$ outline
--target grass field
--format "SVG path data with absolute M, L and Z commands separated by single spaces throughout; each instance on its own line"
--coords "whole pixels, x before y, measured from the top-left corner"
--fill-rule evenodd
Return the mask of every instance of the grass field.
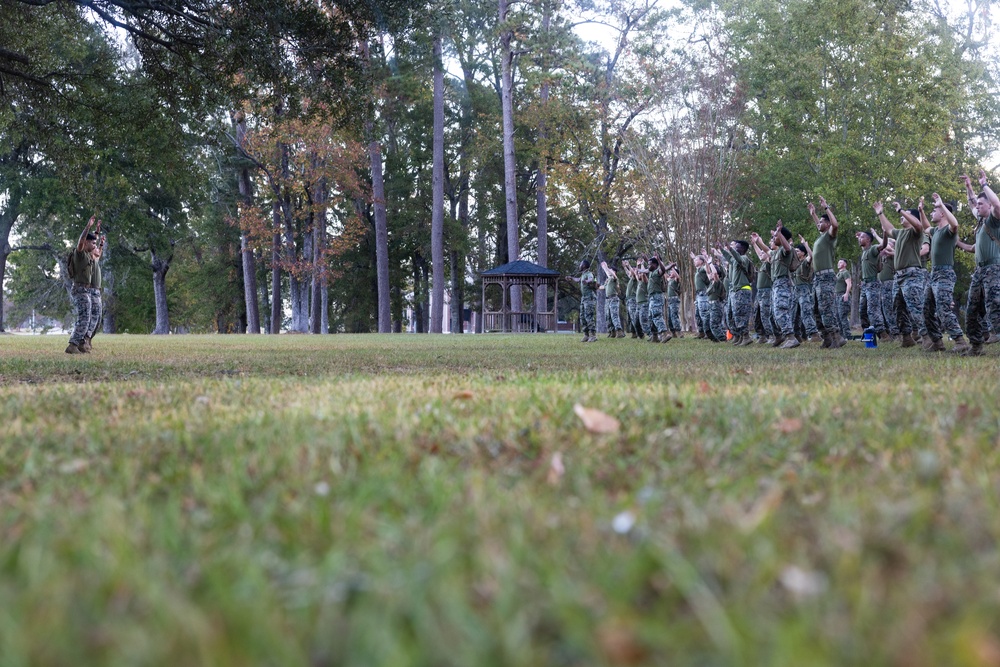
M 687 339 L 656 346 L 626 339 L 581 345 L 575 337 L 428 336 L 168 337 L 98 336 L 91 356 L 65 356 L 63 338 L 3 336 L 0 350 L 0 667 L 59 665 L 966 665 L 1000 665 L 1000 412 L 997 408 L 997 349 L 973 360 L 853 343 L 842 350 L 738 348 Z M 603 411 L 621 423 L 616 433 L 592 434 L 574 411 L 574 404 Z

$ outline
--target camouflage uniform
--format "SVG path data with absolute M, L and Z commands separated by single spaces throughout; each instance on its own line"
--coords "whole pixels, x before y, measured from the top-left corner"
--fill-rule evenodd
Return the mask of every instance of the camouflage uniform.
M 651 271 L 649 277 L 647 288 L 649 302 L 648 307 L 650 321 L 654 332 L 661 335 L 667 331 L 667 326 L 664 317 L 664 307 L 665 301 L 663 280 L 664 276 L 656 271 Z
M 921 336 L 928 335 L 924 314 L 925 270 L 919 267 L 907 267 L 896 272 L 897 290 L 897 298 L 905 305 L 906 317 L 900 317 L 900 330 L 904 335 L 911 332 L 915 327 Z M 897 300 L 897 310 L 900 304 Z
M 591 336 L 596 335 L 596 325 L 597 303 L 596 294 L 592 285 L 595 281 L 593 273 L 588 270 L 583 272 L 580 279 L 581 289 L 580 312 L 580 319 L 581 329 L 583 333 Z
M 761 288 L 757 290 L 757 300 L 754 307 L 754 314 L 755 328 L 757 333 L 767 338 L 774 337 L 776 328 L 773 320 L 772 305 L 772 288 Z
M 881 293 L 882 316 L 886 328 L 892 336 L 900 335 L 899 321 L 897 316 L 896 301 L 896 292 L 897 292 L 895 280 L 880 281 Z
M 795 302 L 794 306 L 796 315 L 801 321 L 803 333 L 807 336 L 811 336 L 819 332 L 814 316 L 815 303 L 812 285 L 808 284 L 795 285 Z
M 794 335 L 793 314 L 794 303 L 793 288 L 790 278 L 786 276 L 774 279 L 771 294 L 773 319 L 777 329 L 776 333 L 788 338 Z
M 839 308 L 839 319 L 841 326 L 841 330 L 842 334 L 845 339 L 850 335 L 851 300 L 849 296 L 845 301 L 842 295 L 837 295 L 836 297 Z
M 642 282 L 637 289 L 636 306 L 638 323 L 644 335 L 649 337 L 652 333 L 651 324 L 649 316 L 649 301 L 646 284 Z
M 839 308 L 836 302 L 838 298 L 835 292 L 836 274 L 832 268 L 815 272 L 813 287 L 816 301 L 823 328 L 827 333 L 841 332 L 842 328 L 839 315 Z
M 925 292 L 924 308 L 925 322 L 930 337 L 934 340 L 940 340 L 945 332 L 954 340 L 963 336 L 963 332 L 959 324 L 958 319 L 952 306 L 954 289 L 957 277 L 953 267 L 944 265 L 933 267 L 929 284 Z
M 974 345 L 982 345 L 988 336 L 990 324 L 993 331 L 1000 331 L 1000 263 L 978 266 L 972 276 L 968 296 L 966 318 L 967 330 L 969 341 Z
M 605 298 L 606 314 L 610 323 L 612 332 L 616 332 L 622 329 L 620 314 L 620 299 L 618 295 L 618 279 L 608 277 L 606 284 Z
M 886 325 L 883 316 L 883 311 L 882 296 L 883 292 L 881 283 L 876 279 L 873 281 L 862 283 L 861 288 L 865 303 L 869 326 L 873 327 L 876 333 L 880 334 L 886 331 Z
M 668 280 L 667 301 L 668 328 L 674 334 L 679 333 L 681 329 L 679 313 L 680 309 L 679 284 L 679 280 Z
M 69 342 L 74 345 L 80 346 L 87 337 L 91 329 L 91 319 L 94 308 L 91 292 L 89 285 L 75 285 L 72 289 L 72 297 L 77 315 L 73 331 Z

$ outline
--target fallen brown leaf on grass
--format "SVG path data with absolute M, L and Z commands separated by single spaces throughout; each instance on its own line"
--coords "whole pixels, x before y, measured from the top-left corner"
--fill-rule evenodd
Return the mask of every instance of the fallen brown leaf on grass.
M 613 434 L 618 432 L 620 428 L 620 424 L 619 420 L 605 413 L 595 409 L 585 408 L 579 404 L 575 404 L 573 409 L 575 414 L 580 418 L 586 430 L 592 433 L 599 434 Z
M 790 434 L 799 431 L 803 426 L 802 420 L 797 418 L 789 418 L 787 419 L 783 419 L 778 421 L 775 426 L 778 431 L 784 434 Z
M 736 521 L 739 527 L 744 533 L 751 533 L 758 527 L 781 505 L 784 495 L 784 487 L 776 483 L 766 490 L 754 503 L 750 510 Z
M 565 470 L 560 452 L 556 452 L 551 458 L 549 470 L 547 476 L 547 483 L 554 486 L 558 485 L 565 472 Z
M 466 390 L 461 391 L 457 392 L 453 395 L 453 399 L 458 400 L 471 400 L 475 395 L 472 391 Z
M 636 665 L 645 662 L 649 652 L 638 636 L 632 624 L 619 619 L 605 622 L 598 628 L 597 637 L 601 649 L 610 664 L 615 665 Z

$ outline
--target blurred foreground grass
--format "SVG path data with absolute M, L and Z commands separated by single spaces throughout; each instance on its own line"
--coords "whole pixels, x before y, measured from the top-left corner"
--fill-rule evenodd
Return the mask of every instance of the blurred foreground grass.
M 0 349 L 0 666 L 29 665 L 1000 665 L 1000 433 L 996 350 L 977 360 L 852 345 L 839 351 L 732 348 L 687 339 L 656 346 L 625 339 L 583 346 L 570 336 L 99 337 L 89 357 L 65 356 L 62 338 L 4 336 Z M 589 434 L 573 411 L 574 403 L 604 411 L 622 422 L 615 435 Z

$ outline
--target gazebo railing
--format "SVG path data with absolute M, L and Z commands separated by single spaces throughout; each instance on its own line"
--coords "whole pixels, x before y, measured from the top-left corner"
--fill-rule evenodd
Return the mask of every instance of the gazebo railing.
M 541 333 L 557 330 L 557 323 L 555 314 L 551 312 L 491 312 L 487 311 L 483 313 L 484 332 L 531 333 Z

